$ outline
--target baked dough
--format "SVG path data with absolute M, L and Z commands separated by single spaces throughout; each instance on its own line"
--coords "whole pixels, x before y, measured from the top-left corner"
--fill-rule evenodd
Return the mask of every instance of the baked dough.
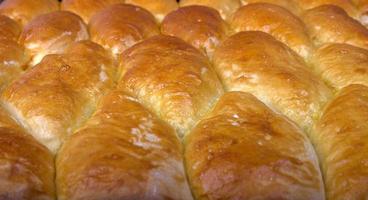
M 172 12 L 166 16 L 161 26 L 161 30 L 163 34 L 165 34 L 178 37 L 189 43 L 204 53 L 211 58 L 213 54 L 214 50 L 226 36 L 229 32 L 226 24 L 223 20 L 218 12 L 214 9 L 209 7 L 203 6 L 185 6 L 187 7 L 182 7 L 177 10 Z
M 368 160 L 367 156 L 368 152 L 367 144 L 368 138 L 368 87 L 361 85 L 351 85 L 342 89 L 338 94 L 328 105 L 325 109 L 319 122 L 317 123 L 313 132 L 313 142 L 320 159 L 323 171 L 326 187 L 327 199 L 342 200 L 348 200 L 363 199 L 368 196 L 368 170 L 367 166 Z
M 120 3 L 124 3 L 124 0 L 63 0 L 61 3 L 61 10 L 64 10 L 72 12 L 78 15 L 83 19 L 86 24 L 88 24 L 90 19 L 93 15 L 97 13 L 104 8 L 111 5 Z
M 136 100 L 121 91 L 117 90 L 105 97 L 94 115 L 80 130 L 73 134 L 63 146 L 57 157 L 57 177 L 58 199 L 63 200 L 138 199 L 142 200 L 161 199 L 190 200 L 192 199 L 185 175 L 180 141 L 172 128 L 147 110 Z
M 285 45 L 266 33 L 255 31 L 241 32 L 230 37 L 223 42 L 216 50 L 214 56 L 214 66 L 219 76 L 227 91 L 239 91 L 248 92 L 252 94 L 272 108 L 284 114 L 295 122 L 305 130 L 309 130 L 314 120 L 315 120 L 323 106 L 331 96 L 330 89 L 315 75 L 311 71 L 297 54 Z
M 11 18 L 23 26 L 25 25 L 38 15 L 45 14 L 50 12 L 57 11 L 59 8 L 59 2 L 56 0 L 4 0 L 0 5 L 0 14 L 5 15 Z
M 78 128 L 84 121 L 90 117 L 93 112 L 100 97 L 104 95 L 113 85 L 114 68 L 111 59 L 101 46 L 87 41 L 83 41 L 78 43 L 73 44 L 65 54 L 61 54 L 47 55 L 42 62 L 26 72 L 25 74 L 9 85 L 2 94 L 2 100 L 7 108 L 12 114 L 25 128 L 30 133 L 40 142 L 46 146 L 55 154 L 59 147 L 66 137 Z
M 93 16 L 89 24 L 89 29 L 91 36 L 91 40 L 110 50 L 115 57 L 119 56 L 123 51 L 140 41 L 149 37 L 159 34 L 159 28 L 155 21 L 155 20 L 151 13 L 142 8 L 136 6 L 125 4 L 115 4 L 104 9 L 100 12 Z
M 25 46 L 28 53 L 32 58 L 30 65 L 33 66 L 37 64 L 41 61 L 43 57 L 49 54 L 54 54 L 63 53 L 65 49 L 69 46 L 74 42 L 89 39 L 87 28 L 79 16 L 67 11 L 57 11 L 54 12 L 38 16 L 30 22 L 25 26 L 23 31 L 20 36 L 19 41 L 20 44 Z
M 322 178 L 315 153 L 311 144 L 302 131 L 285 117 L 274 112 L 250 94 L 241 92 L 228 92 L 220 99 L 211 113 L 198 123 L 191 133 L 185 139 L 185 160 L 188 176 L 194 196 L 199 200 L 216 199 L 286 199 L 311 200 L 324 199 L 324 191 Z
M 282 42 L 286 44 L 295 51 L 301 56 L 305 58 L 309 57 L 313 49 L 313 45 L 310 39 L 305 26 L 303 22 L 296 16 L 284 8 L 273 4 L 263 3 L 255 3 L 244 6 L 239 9 L 235 13 L 231 22 L 231 26 L 236 32 L 245 31 L 262 31 L 270 34 Z
M 142 42 L 123 52 L 120 64 L 121 77 L 119 81 L 119 87 L 123 89 L 136 98 L 162 119 L 174 127 L 181 138 L 200 118 L 206 114 L 218 97 L 222 94 L 223 90 L 222 86 L 210 64 L 207 58 L 196 49 L 183 41 L 175 37 L 161 35 L 152 37 Z

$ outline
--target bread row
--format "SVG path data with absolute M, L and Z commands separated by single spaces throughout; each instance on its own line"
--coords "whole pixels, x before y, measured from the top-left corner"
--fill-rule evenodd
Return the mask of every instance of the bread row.
M 365 28 L 337 6 L 321 6 L 309 10 L 299 19 L 295 13 L 272 4 L 250 4 L 237 10 L 231 22 L 223 20 L 222 13 L 208 7 L 200 6 L 183 7 L 167 15 L 159 28 L 154 16 L 142 8 L 130 5 L 117 4 L 106 8 L 92 17 L 87 26 L 82 18 L 70 12 L 58 11 L 38 16 L 22 27 L 7 17 L 1 17 L 0 46 L 2 63 L 0 125 L 0 199 L 124 199 L 281 199 L 363 199 L 368 195 L 365 145 L 366 121 L 368 100 Z M 338 18 L 338 26 L 327 26 L 331 18 Z

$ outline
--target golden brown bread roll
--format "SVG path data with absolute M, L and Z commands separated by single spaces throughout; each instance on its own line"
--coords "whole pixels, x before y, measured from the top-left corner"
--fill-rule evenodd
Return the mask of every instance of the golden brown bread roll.
M 215 9 L 209 7 L 201 6 L 186 6 L 179 9 L 167 15 L 161 25 L 161 30 L 163 34 L 165 34 L 178 37 L 191 44 L 206 54 L 211 57 L 217 45 L 225 38 L 228 31 L 227 26 L 219 14 Z
M 311 73 L 300 57 L 285 45 L 266 33 L 254 31 L 248 32 L 241 32 L 230 37 L 223 42 L 216 50 L 214 56 L 214 66 L 227 91 L 242 91 L 251 93 L 271 107 L 274 108 L 287 116 L 307 131 L 308 130 L 324 104 L 331 97 L 331 92 L 318 77 Z
M 298 6 L 304 10 L 312 9 L 313 8 L 323 5 L 332 5 L 337 6 L 341 8 L 347 12 L 351 17 L 356 18 L 358 15 L 358 11 L 356 7 L 352 1 L 350 0 L 295 0 L 293 1 L 297 2 Z
M 226 19 L 226 21 L 231 19 L 232 15 L 241 5 L 240 0 L 182 0 L 180 1 L 180 5 L 181 7 L 185 6 L 194 5 L 199 5 L 211 7 L 219 11 L 220 14 L 225 21 Z
M 204 119 L 200 121 L 189 135 L 185 139 L 185 161 L 188 176 L 194 196 L 199 200 L 216 199 L 286 199 L 311 200 L 324 199 L 323 183 L 316 155 L 311 144 L 300 129 L 285 117 L 272 111 L 253 96 L 247 93 L 237 92 L 231 92 L 225 94 L 219 101 L 212 112 Z
M 49 200 L 54 199 L 55 194 L 54 181 L 54 162 L 52 154 L 48 150 L 47 148 L 41 145 L 16 124 L 2 108 L 0 108 L 0 199 L 5 200 L 17 200 L 26 199 Z
M 124 3 L 124 0 L 63 0 L 61 3 L 61 10 L 64 10 L 69 11 L 75 13 L 81 17 L 84 21 L 86 23 L 88 23 L 91 17 L 99 11 L 106 7 L 111 5 L 120 3 Z
M 2 94 L 2 98 L 6 107 L 27 130 L 39 141 L 55 153 L 58 148 L 68 134 L 72 133 L 83 122 L 88 118 L 95 109 L 98 99 L 112 87 L 113 81 L 114 68 L 111 63 L 111 59 L 104 50 L 103 48 L 96 44 L 86 41 L 73 44 L 70 48 L 69 53 L 57 55 L 49 55 L 44 58 L 42 62 L 29 70 L 22 76 L 6 88 Z
M 159 34 L 159 28 L 155 21 L 154 17 L 146 10 L 136 6 L 125 4 L 117 4 L 108 7 L 104 9 L 100 12 L 93 16 L 89 24 L 89 30 L 91 35 L 91 39 L 95 42 L 110 50 L 114 56 L 119 56 L 122 52 L 136 43 L 146 38 Z
M 26 64 L 28 60 L 28 55 L 27 57 L 24 51 L 24 48 L 22 47 L 14 41 L 12 40 L 0 39 L 0 91 L 2 91 L 7 84 L 8 84 L 14 79 L 20 75 L 23 71 L 23 69 Z
M 30 64 L 31 66 L 35 65 L 41 61 L 43 57 L 49 54 L 54 54 L 61 53 L 71 44 L 76 41 L 85 40 L 89 38 L 87 28 L 80 17 L 70 12 L 66 11 L 57 11 L 54 12 L 38 16 L 25 26 L 23 31 L 19 39 L 19 43 L 24 45 L 29 54 L 32 58 Z
M 289 0 L 241 0 L 241 1 L 243 5 L 247 5 L 251 3 L 268 3 L 277 5 L 285 8 L 297 15 L 299 15 L 301 12 L 300 8 L 295 1 Z
M 231 26 L 236 32 L 245 31 L 262 31 L 270 34 L 279 40 L 286 44 L 300 55 L 305 58 L 309 56 L 313 48 L 312 42 L 311 42 L 304 24 L 298 17 L 294 15 L 286 9 L 282 7 L 276 5 L 265 3 L 255 3 L 244 6 L 239 9 L 235 13 L 231 22 Z
M 3 15 L 0 15 L 0 39 L 4 39 L 17 41 L 19 36 L 21 32 L 21 29 L 19 25 L 15 21 L 8 17 Z
M 118 87 L 123 88 L 142 102 L 148 108 L 153 111 L 162 119 L 174 127 L 179 135 L 183 136 L 194 124 L 198 120 L 206 113 L 213 103 L 223 92 L 222 86 L 210 64 L 206 57 L 193 47 L 178 38 L 168 36 L 159 35 L 150 38 L 134 46 L 122 53 L 120 66 L 121 76 Z
M 342 90 L 332 102 L 325 109 L 320 120 L 317 124 L 313 132 L 314 138 L 314 145 L 319 156 L 323 171 L 325 181 L 327 198 L 333 200 L 349 200 L 366 199 L 368 195 L 368 146 L 368 87 L 361 85 L 350 85 Z
M 303 15 L 303 19 L 309 31 L 311 37 L 317 45 L 321 45 L 324 43 L 346 43 L 364 48 L 368 48 L 368 30 L 361 24 L 359 22 L 348 16 L 346 12 L 342 9 L 336 6 L 330 5 L 324 5 L 309 10 Z
M 315 53 L 312 60 L 315 69 L 327 83 L 337 89 L 342 89 L 342 88 L 351 84 L 362 84 L 368 86 L 368 50 L 357 47 L 347 44 L 328 44 L 330 45 L 325 45 L 319 48 Z
M 51 12 L 56 11 L 59 9 L 59 4 L 57 0 L 4 0 L 0 5 L 0 14 L 5 15 L 11 18 L 16 21 L 23 26 L 25 25 L 34 18 L 39 15 L 44 14 Z
M 97 111 L 89 121 L 64 144 L 57 158 L 57 176 L 58 200 L 72 200 L 133 199 L 164 199 L 187 200 L 192 199 L 184 172 L 181 151 L 181 145 L 173 129 L 147 110 L 134 99 L 120 91 L 115 91 L 103 99 Z
M 139 6 L 146 9 L 152 13 L 158 21 L 159 22 L 161 22 L 168 13 L 177 9 L 178 8 L 178 4 L 176 1 L 176 0 L 144 0 L 125 0 L 125 3 L 127 3 Z

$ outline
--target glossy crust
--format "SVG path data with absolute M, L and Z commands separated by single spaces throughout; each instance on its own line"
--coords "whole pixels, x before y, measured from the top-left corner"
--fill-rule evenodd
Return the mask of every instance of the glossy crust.
M 276 5 L 265 3 L 255 3 L 244 6 L 237 10 L 232 19 L 231 24 L 232 28 L 237 32 L 244 31 L 262 31 L 270 34 L 282 42 L 286 44 L 304 58 L 309 57 L 313 48 L 313 45 L 307 33 L 306 28 L 304 24 L 298 17 L 294 15 L 286 9 L 282 7 Z
M 219 12 L 223 19 L 227 21 L 231 19 L 232 15 L 241 5 L 240 0 L 181 0 L 179 4 L 180 4 L 181 7 L 185 6 L 194 5 L 199 5 L 211 7 L 219 11 Z
M 57 169 L 58 196 L 60 200 L 69 200 L 134 199 L 168 199 L 187 200 L 192 199 L 184 172 L 181 151 L 181 144 L 173 129 L 152 114 L 133 98 L 120 91 L 115 91 L 103 99 L 98 110 L 82 129 L 70 137 L 58 154 Z
M 331 44 L 329 45 L 325 45 L 318 49 L 314 55 L 312 60 L 315 69 L 327 83 L 337 89 L 342 89 L 342 88 L 351 84 L 362 84 L 368 86 L 368 50 L 346 44 Z
M 120 3 L 124 3 L 124 0 L 63 0 L 61 3 L 61 10 L 64 10 L 69 11 L 75 13 L 81 17 L 84 21 L 87 25 L 89 21 L 92 16 L 102 9 L 111 5 Z
M 321 45 L 324 43 L 346 43 L 364 48 L 368 48 L 368 30 L 361 24 L 357 21 L 350 17 L 348 15 L 344 10 L 336 6 L 328 5 L 323 5 L 309 10 L 303 15 L 303 19 L 309 31 L 311 37 L 317 45 Z
M 35 65 L 41 61 L 44 56 L 51 54 L 63 53 L 65 49 L 69 46 L 74 42 L 87 39 L 89 38 L 87 28 L 80 17 L 70 12 L 66 11 L 57 11 L 47 14 L 41 15 L 37 17 L 25 26 L 23 31 L 20 36 L 19 43 L 25 46 L 25 47 L 32 59 L 30 63 L 31 66 Z
M 11 18 L 16 21 L 21 25 L 24 26 L 30 21 L 34 18 L 39 15 L 44 14 L 51 12 L 56 11 L 59 9 L 59 4 L 57 0 L 4 0 L 0 5 L 0 14 L 5 15 Z
M 271 107 L 281 112 L 296 122 L 304 129 L 308 130 L 324 104 L 329 98 L 331 94 L 329 90 L 320 79 L 310 72 L 300 57 L 285 45 L 266 33 L 254 31 L 248 32 L 241 32 L 230 37 L 223 42 L 216 50 L 214 56 L 214 66 L 227 90 L 232 91 L 242 91 L 251 93 Z
M 189 43 L 203 52 L 211 58 L 214 50 L 219 44 L 225 38 L 228 31 L 227 26 L 219 14 L 216 10 L 209 7 L 201 6 L 185 6 L 187 7 L 182 7 L 166 16 L 161 26 L 161 30 L 163 34 L 165 34 L 178 37 Z
M 358 11 L 356 7 L 352 1 L 350 0 L 295 0 L 293 1 L 297 2 L 298 6 L 304 10 L 312 9 L 313 8 L 323 5 L 332 5 L 337 6 L 341 8 L 347 12 L 351 17 L 356 18 L 358 15 Z
M 12 40 L 0 39 L 0 91 L 2 91 L 7 84 L 8 84 L 17 77 L 23 72 L 23 68 L 25 68 L 28 58 L 25 53 L 23 47 L 22 47 L 14 41 Z
M 167 14 L 177 9 L 178 8 L 178 4 L 176 1 L 176 0 L 144 0 L 125 0 L 125 3 L 127 3 L 139 6 L 148 10 L 149 11 L 154 15 L 158 22 L 161 22 Z
M 185 138 L 185 157 L 187 173 L 195 196 L 199 200 L 216 199 L 295 199 L 301 200 L 324 199 L 323 183 L 316 156 L 312 146 L 301 130 L 285 117 L 273 112 L 253 96 L 247 93 L 237 92 L 226 93 L 222 98 L 221 98 L 212 112 L 194 128 L 192 132 Z
M 241 1 L 243 5 L 247 5 L 251 3 L 268 3 L 280 6 L 287 9 L 291 12 L 297 15 L 298 15 L 301 13 L 301 9 L 300 8 L 296 2 L 297 1 L 287 0 L 241 0 Z
M 91 35 L 91 39 L 104 47 L 112 52 L 112 54 L 116 56 L 120 55 L 123 51 L 132 46 L 136 43 L 146 38 L 159 34 L 159 28 L 155 21 L 154 17 L 146 10 L 136 6 L 125 4 L 117 4 L 108 7 L 104 9 L 100 12 L 95 15 L 91 20 L 89 24 L 89 30 Z
M 182 136 L 193 126 L 195 122 L 205 114 L 215 101 L 223 92 L 221 84 L 206 57 L 193 47 L 178 38 L 160 35 L 161 36 L 155 36 L 140 43 L 127 50 L 122 54 L 120 66 L 121 76 L 118 87 L 123 88 L 138 99 L 147 107 L 158 115 L 162 119 L 174 127 L 179 135 Z
M 367 166 L 368 160 L 368 107 L 368 87 L 361 85 L 351 85 L 341 90 L 337 96 L 326 108 L 314 131 L 314 143 L 322 164 L 328 199 L 339 200 L 348 200 L 365 199 L 368 195 L 368 170 Z
M 0 199 L 9 200 L 31 199 L 48 200 L 54 199 L 55 193 L 54 182 L 54 163 L 52 154 L 48 150 L 47 148 L 41 145 L 16 124 L 2 108 L 0 108 Z
M 44 58 L 42 62 L 31 69 L 5 89 L 2 98 L 7 108 L 18 121 L 39 141 L 55 153 L 60 145 L 68 134 L 72 133 L 77 127 L 89 117 L 94 110 L 98 100 L 108 89 L 112 87 L 113 81 L 114 68 L 102 47 L 90 42 L 81 42 L 73 45 L 69 53 L 58 55 L 49 55 Z
M 2 15 L 0 15 L 0 39 L 4 39 L 17 41 L 19 36 L 21 32 L 21 28 L 17 23 L 17 22 L 6 16 Z

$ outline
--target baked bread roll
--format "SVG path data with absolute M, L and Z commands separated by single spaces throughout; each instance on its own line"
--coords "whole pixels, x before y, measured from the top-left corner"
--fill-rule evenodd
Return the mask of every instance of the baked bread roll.
M 306 10 L 318 7 L 322 5 L 332 5 L 337 6 L 341 8 L 347 12 L 351 17 L 356 18 L 358 17 L 358 11 L 352 0 L 295 0 L 293 1 L 297 2 L 298 6 L 304 10 Z
M 362 84 L 368 86 L 368 50 L 357 47 L 347 44 L 328 44 L 330 45 L 325 45 L 319 48 L 314 55 L 312 60 L 314 67 L 317 72 L 328 84 L 337 89 L 342 89 L 342 88 L 351 84 Z
M 55 194 L 54 181 L 54 163 L 52 154 L 48 150 L 48 149 L 39 143 L 16 124 L 2 108 L 0 108 L 0 199 L 9 200 L 31 199 L 48 200 L 54 199 Z
M 219 14 L 215 9 L 209 7 L 201 6 L 186 6 L 172 12 L 166 16 L 161 26 L 161 30 L 163 34 L 165 34 L 178 37 L 189 43 L 206 54 L 207 56 L 212 57 L 214 50 L 219 43 L 225 38 L 227 33 L 228 33 L 227 26 Z
M 86 41 L 73 44 L 65 54 L 46 56 L 41 63 L 29 70 L 22 76 L 7 87 L 2 94 L 2 99 L 6 107 L 19 122 L 39 141 L 55 153 L 60 145 L 70 133 L 71 133 L 92 114 L 100 97 L 112 87 L 113 81 L 114 68 L 111 63 L 111 59 L 104 50 L 104 49 L 96 44 Z
M 239 9 L 235 13 L 231 22 L 231 26 L 236 32 L 245 31 L 262 31 L 270 34 L 287 45 L 301 56 L 306 58 L 310 55 L 313 48 L 312 42 L 311 42 L 304 24 L 298 17 L 294 15 L 286 9 L 282 7 L 276 5 L 265 3 L 255 3 L 244 6 Z
M 167 14 L 177 9 L 178 7 L 178 2 L 177 4 L 176 0 L 154 0 L 156 1 L 148 0 L 125 0 L 125 3 L 136 5 L 146 9 L 152 13 L 154 15 L 158 22 L 161 22 Z
M 331 95 L 329 88 L 316 76 L 309 71 L 307 67 L 299 56 L 285 45 L 266 33 L 254 31 L 248 32 L 241 32 L 230 37 L 223 42 L 216 50 L 214 56 L 214 66 L 227 91 L 242 91 L 251 93 L 271 107 L 279 111 L 288 117 L 293 120 L 305 130 L 309 130 L 319 111 Z
M 57 158 L 57 177 L 58 199 L 74 200 L 129 199 L 164 199 L 187 200 L 192 199 L 183 168 L 181 146 L 180 142 L 172 128 L 167 125 L 146 109 L 134 99 L 120 91 L 115 91 L 103 99 L 97 111 L 89 121 L 64 144 Z
M 311 37 L 317 45 L 321 45 L 325 43 L 346 43 L 364 48 L 368 48 L 368 30 L 361 24 L 357 21 L 350 17 L 344 10 L 339 7 L 330 5 L 323 5 L 309 10 L 303 15 L 303 19 L 309 31 Z
M 223 90 L 222 86 L 210 64 L 206 57 L 200 53 L 197 49 L 177 38 L 168 36 L 158 35 L 150 38 L 130 48 L 123 53 L 120 60 L 120 65 L 121 77 L 119 83 L 119 87 L 127 91 L 160 117 L 160 118 L 174 127 L 179 135 L 183 136 L 194 124 L 198 120 L 207 112 L 218 97 L 222 94 Z
M 0 39 L 0 91 L 1 91 L 14 79 L 20 75 L 25 67 L 28 60 L 28 55 L 27 57 L 24 51 L 24 48 L 22 47 L 14 41 L 12 40 Z
M 17 41 L 19 36 L 21 32 L 21 29 L 19 25 L 15 21 L 10 18 L 3 15 L 0 15 L 0 39 L 3 39 Z
M 32 58 L 30 65 L 33 66 L 40 62 L 45 55 L 52 54 L 56 54 L 61 53 L 69 46 L 74 42 L 88 39 L 88 33 L 87 28 L 80 17 L 70 12 L 64 11 L 57 11 L 47 14 L 41 15 L 37 17 L 25 26 L 23 31 L 20 36 L 19 43 L 25 46 L 28 53 Z
M 199 200 L 206 199 L 296 199 L 301 200 L 324 199 L 323 183 L 316 156 L 312 146 L 302 131 L 285 117 L 274 112 L 250 94 L 239 92 L 231 92 L 225 94 L 219 101 L 212 112 L 197 124 L 193 130 L 185 139 L 185 161 L 188 176 L 194 196 Z
M 5 15 L 11 18 L 16 21 L 21 25 L 23 26 L 25 25 L 34 18 L 39 15 L 44 14 L 51 12 L 56 11 L 59 9 L 59 4 L 57 0 L 4 0 L 0 5 L 0 14 Z
M 301 13 L 301 9 L 300 8 L 296 2 L 292 0 L 241 0 L 241 1 L 243 5 L 247 5 L 251 3 L 268 3 L 277 5 L 287 9 L 291 12 L 292 12 L 297 15 L 298 15 Z
M 321 163 L 325 180 L 327 199 L 340 200 L 348 200 L 365 199 L 368 195 L 368 170 L 367 166 L 368 160 L 367 156 L 368 152 L 367 144 L 368 138 L 368 87 L 361 85 L 350 85 L 340 91 L 336 98 L 327 106 L 322 115 L 314 130 L 314 145 L 319 156 Z
M 219 11 L 220 14 L 225 21 L 226 19 L 226 21 L 231 19 L 232 15 L 241 5 L 240 0 L 180 0 L 180 3 L 179 3 L 181 7 L 185 6 L 194 5 L 199 5 L 211 7 Z
M 61 10 L 64 10 L 69 11 L 75 13 L 81 17 L 87 25 L 92 16 L 104 8 L 111 5 L 120 3 L 124 3 L 124 0 L 63 0 L 61 3 Z
M 95 42 L 110 50 L 114 56 L 119 56 L 122 52 L 136 43 L 146 38 L 159 34 L 159 28 L 155 21 L 154 17 L 146 10 L 136 6 L 125 4 L 117 4 L 108 7 L 100 12 L 93 16 L 89 24 L 89 30 L 91 35 L 91 39 Z

